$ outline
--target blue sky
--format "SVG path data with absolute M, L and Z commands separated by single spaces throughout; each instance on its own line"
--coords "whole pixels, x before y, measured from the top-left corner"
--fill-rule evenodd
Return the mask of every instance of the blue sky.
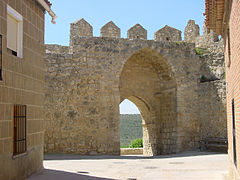
M 148 32 L 148 39 L 153 39 L 155 32 L 166 25 L 169 25 L 182 31 L 182 36 L 183 38 L 184 29 L 189 19 L 194 19 L 201 29 L 204 19 L 203 13 L 205 12 L 204 5 L 205 0 L 66 0 L 49 0 L 53 3 L 52 8 L 58 17 L 55 25 L 51 24 L 51 19 L 49 15 L 46 15 L 45 28 L 45 43 L 50 44 L 69 45 L 69 39 L 70 23 L 83 18 L 93 26 L 93 30 L 94 36 L 99 36 L 101 27 L 111 20 L 121 29 L 121 37 L 126 38 L 127 34 L 127 30 L 139 22 Z M 126 101 L 120 107 L 121 113 L 136 113 L 136 111 L 130 103 Z

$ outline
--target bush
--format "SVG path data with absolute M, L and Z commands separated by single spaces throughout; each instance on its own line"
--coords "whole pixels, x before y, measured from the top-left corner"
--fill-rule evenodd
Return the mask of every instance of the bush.
M 139 139 L 132 140 L 129 146 L 131 148 L 142 148 L 143 146 L 143 142 L 142 138 L 137 138 Z

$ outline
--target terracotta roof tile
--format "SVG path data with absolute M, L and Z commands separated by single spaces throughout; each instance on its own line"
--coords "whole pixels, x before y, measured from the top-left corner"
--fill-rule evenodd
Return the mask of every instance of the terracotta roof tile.
M 222 34 L 223 26 L 224 12 L 224 8 L 225 4 L 224 0 L 205 0 L 205 12 L 204 14 L 206 17 L 205 21 L 207 28 L 211 29 L 217 33 L 218 35 Z

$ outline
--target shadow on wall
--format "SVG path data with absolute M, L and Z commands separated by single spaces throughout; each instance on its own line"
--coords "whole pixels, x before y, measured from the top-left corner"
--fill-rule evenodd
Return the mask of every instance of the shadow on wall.
M 201 139 L 210 138 L 227 138 L 227 133 L 226 100 L 226 90 L 224 64 L 224 57 L 223 53 L 213 53 L 211 54 L 204 54 L 202 58 L 200 58 L 201 63 L 201 67 L 200 72 L 202 76 L 200 77 L 199 90 L 199 99 L 200 109 L 199 109 L 201 113 L 199 113 L 200 117 L 200 130 L 202 135 Z M 207 108 L 210 111 L 206 111 Z
M 26 179 L 27 180 L 55 180 L 53 179 L 62 180 L 96 180 L 112 180 L 109 178 L 103 178 L 91 176 L 85 175 L 82 174 L 88 174 L 88 172 L 79 171 L 75 173 L 66 172 L 64 171 L 60 171 L 48 169 L 45 169 L 40 172 L 33 175 Z

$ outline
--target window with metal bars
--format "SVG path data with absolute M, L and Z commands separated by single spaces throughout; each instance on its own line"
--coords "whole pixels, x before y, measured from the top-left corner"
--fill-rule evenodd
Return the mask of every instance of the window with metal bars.
M 236 132 L 235 117 L 235 106 L 234 99 L 232 99 L 232 118 L 233 132 L 233 157 L 234 163 L 237 167 L 237 160 L 236 145 Z
M 2 79 L 2 36 L 0 33 L 0 82 Z
M 13 144 L 13 155 L 17 155 L 26 152 L 26 105 L 14 105 L 14 124 L 13 135 L 14 139 Z

